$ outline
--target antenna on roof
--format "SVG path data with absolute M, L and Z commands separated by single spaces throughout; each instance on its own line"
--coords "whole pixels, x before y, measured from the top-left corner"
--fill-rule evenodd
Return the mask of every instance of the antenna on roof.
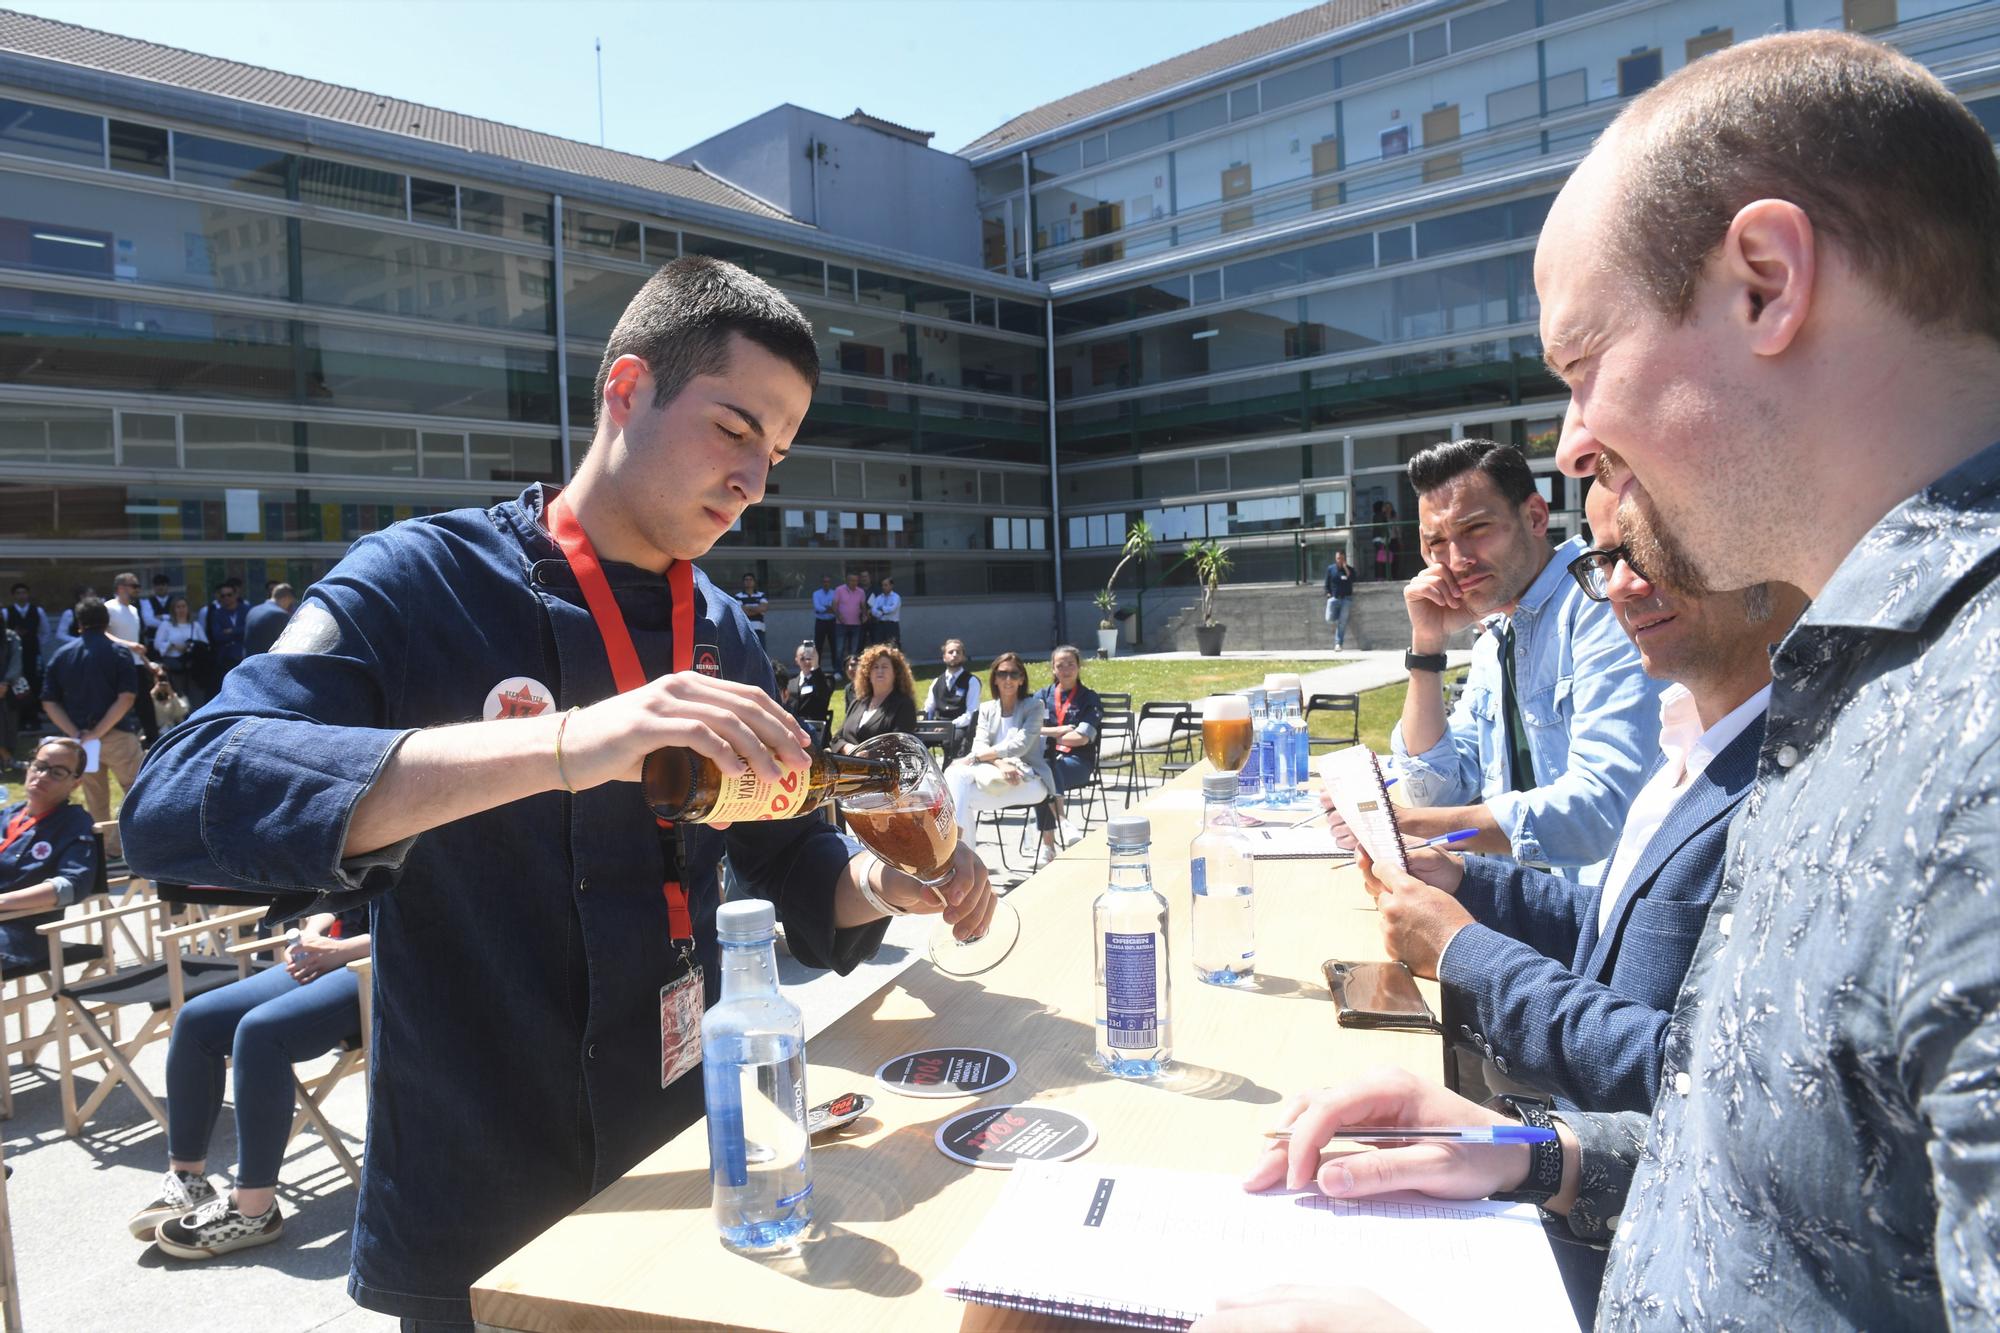
M 595 39 L 597 89 L 600 139 L 600 148 L 605 145 L 602 63 L 602 52 L 601 38 Z

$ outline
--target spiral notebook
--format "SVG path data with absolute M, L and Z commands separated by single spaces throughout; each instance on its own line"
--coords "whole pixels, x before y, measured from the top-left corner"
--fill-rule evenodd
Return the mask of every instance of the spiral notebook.
M 1318 773 L 1339 814 L 1374 861 L 1408 871 L 1403 839 L 1378 757 L 1369 747 L 1356 745 L 1320 757 L 1317 761 Z
M 1449 1202 L 1406 1194 L 1354 1201 L 1330 1199 L 1316 1192 L 1247 1194 L 1236 1177 L 1072 1161 L 1017 1167 L 997 1203 L 941 1284 L 960 1300 L 1039 1314 L 1142 1329 L 1183 1330 L 1228 1296 L 1249 1295 L 1278 1285 L 1364 1286 L 1431 1330 L 1474 1329 L 1486 1333 L 1574 1330 L 1577 1325 L 1536 1208 L 1483 1201 Z

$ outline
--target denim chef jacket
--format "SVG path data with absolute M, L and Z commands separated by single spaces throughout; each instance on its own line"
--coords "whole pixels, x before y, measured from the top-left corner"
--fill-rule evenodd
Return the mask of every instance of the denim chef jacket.
M 1390 735 L 1404 792 L 1414 806 L 1487 804 L 1519 861 L 1571 869 L 1582 885 L 1600 884 L 1626 815 L 1658 755 L 1658 696 L 1665 684 L 1645 677 L 1637 649 L 1619 626 L 1609 604 L 1591 601 L 1566 571 L 1569 563 L 1589 548 L 1578 536 L 1563 543 L 1520 599 L 1512 618 L 1516 639 L 1516 676 L 1537 786 L 1517 793 L 1509 782 L 1498 630 L 1506 618 L 1491 617 L 1473 652 L 1462 696 L 1437 746 L 1413 756 L 1404 742 L 1400 721 Z
M 147 877 L 261 890 L 318 889 L 311 910 L 335 910 L 371 895 L 375 994 L 370 1116 L 349 1289 L 365 1307 L 411 1317 L 467 1320 L 469 1283 L 641 1160 L 699 1110 L 699 1072 L 660 1089 L 659 990 L 684 972 L 670 944 L 661 838 L 635 783 L 613 782 L 579 794 L 544 792 L 343 863 L 339 855 L 354 807 L 409 729 L 478 719 L 499 683 L 526 676 L 553 692 L 555 708 L 592 704 L 616 693 L 605 649 L 569 566 L 540 523 L 552 490 L 533 486 L 514 502 L 404 522 L 363 540 L 303 600 L 275 651 L 246 658 L 208 705 L 153 749 L 122 815 L 127 857 Z M 846 972 L 875 951 L 886 923 L 836 931 L 830 893 L 850 853 L 829 825 L 803 819 L 718 830 L 687 826 L 685 877 L 711 1004 L 719 993 L 716 862 L 728 850 L 736 891 L 774 900 L 795 958 Z M 723 676 L 773 691 L 772 671 L 734 601 L 697 572 L 697 645 L 716 648 Z M 650 677 L 671 670 L 670 601 L 664 577 L 610 562 L 604 568 Z

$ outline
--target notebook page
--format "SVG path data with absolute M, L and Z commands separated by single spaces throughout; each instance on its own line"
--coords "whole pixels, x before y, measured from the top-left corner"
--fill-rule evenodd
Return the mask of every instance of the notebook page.
M 1294 828 L 1255 826 L 1239 829 L 1253 858 L 1334 858 L 1351 856 L 1350 852 L 1339 847 L 1322 819 Z
M 1018 1167 L 999 1201 L 943 1282 L 947 1292 L 976 1300 L 979 1293 L 1024 1293 L 1101 1310 L 1151 1310 L 1189 1321 L 1215 1308 L 1218 1299 L 1287 1284 L 1366 1286 L 1432 1329 L 1523 1330 L 1575 1329 L 1574 1318 L 1535 1208 L 1482 1201 L 1446 1202 L 1409 1194 L 1359 1201 L 1332 1200 L 1314 1192 L 1247 1195 L 1233 1176 L 1066 1162 Z
M 1407 858 L 1377 757 L 1366 746 L 1353 746 L 1318 758 L 1317 772 L 1337 811 L 1375 862 L 1407 870 Z

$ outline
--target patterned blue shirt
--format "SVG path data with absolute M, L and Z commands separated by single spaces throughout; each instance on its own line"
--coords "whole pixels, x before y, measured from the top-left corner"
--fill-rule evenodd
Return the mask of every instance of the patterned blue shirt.
M 1408 752 L 1399 722 L 1390 735 L 1404 795 L 1415 806 L 1487 805 L 1519 861 L 1580 869 L 1580 883 L 1598 885 L 1630 806 L 1659 755 L 1658 696 L 1665 685 L 1645 677 L 1637 650 L 1606 603 L 1590 601 L 1567 572 L 1567 565 L 1589 547 L 1579 536 L 1563 543 L 1523 594 L 1512 617 L 1516 640 L 1516 677 L 1537 786 L 1517 793 L 1509 779 L 1498 633 L 1488 632 L 1475 643 L 1463 694 L 1439 743 L 1417 755 Z M 1504 622 L 1497 615 L 1487 622 L 1490 630 Z
M 1615 1233 L 1599 1316 L 1601 1328 L 1994 1328 L 2000 1320 L 2000 445 L 1993 446 L 1888 513 L 1849 555 L 1774 658 L 1774 689 L 1758 780 L 1732 833 L 1727 871 L 1668 1032 L 1661 1095 L 1650 1117 L 1564 1114 L 1584 1146 L 1583 1198 L 1569 1221 L 1578 1234 Z

